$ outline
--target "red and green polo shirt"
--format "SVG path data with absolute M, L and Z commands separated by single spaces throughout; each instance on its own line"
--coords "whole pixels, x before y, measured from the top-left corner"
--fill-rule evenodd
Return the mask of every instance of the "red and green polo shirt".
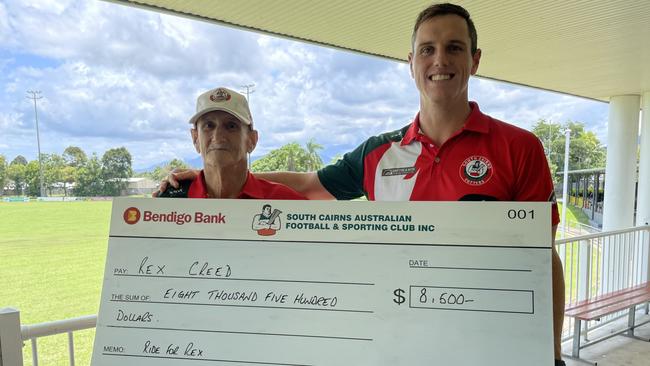
M 257 178 L 248 171 L 246 181 L 237 199 L 265 199 L 288 200 L 306 200 L 306 198 L 292 189 L 284 185 Z M 159 197 L 178 198 L 209 198 L 205 181 L 204 171 L 202 169 L 200 173 L 194 180 L 181 181 L 178 189 L 169 186 L 167 190 L 159 195 Z
M 514 201 L 554 201 L 552 212 L 552 225 L 560 223 L 550 171 L 540 140 L 530 132 L 483 114 L 476 103 L 470 102 L 471 112 L 463 127 L 439 147 L 420 131 L 419 113 L 412 123 L 398 130 L 371 137 L 353 151 L 344 155 L 341 160 L 318 171 L 319 182 L 337 199 L 352 199 L 365 195 L 369 200 L 386 201 L 456 201 L 461 200 Z

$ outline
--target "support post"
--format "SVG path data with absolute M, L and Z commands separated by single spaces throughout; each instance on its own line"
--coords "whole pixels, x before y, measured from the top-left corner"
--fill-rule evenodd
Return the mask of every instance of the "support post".
M 591 250 L 590 245 L 588 240 L 581 240 L 579 244 L 578 269 L 578 286 L 577 301 L 580 301 L 588 299 L 590 295 L 590 289 L 591 285 L 590 281 L 591 277 Z
M 639 171 L 638 188 L 637 207 L 636 226 L 650 225 L 650 91 L 643 92 L 643 105 L 641 126 L 640 145 Z
M 606 168 L 607 185 L 604 196 L 603 231 L 608 231 L 622 229 L 634 226 L 634 194 L 635 188 L 637 143 L 639 123 L 640 95 L 623 95 L 621 96 L 614 96 L 610 98 L 608 129 Z
M 0 366 L 23 366 L 22 347 L 23 346 L 21 333 L 20 320 L 20 314 L 18 310 L 11 308 L 2 308 L 0 311 Z
M 589 240 L 581 240 L 579 244 L 578 269 L 577 279 L 578 285 L 577 300 L 578 302 L 589 298 L 591 290 L 591 246 Z M 585 341 L 588 341 L 588 337 L 587 328 L 588 322 L 584 322 L 584 326 L 583 333 Z

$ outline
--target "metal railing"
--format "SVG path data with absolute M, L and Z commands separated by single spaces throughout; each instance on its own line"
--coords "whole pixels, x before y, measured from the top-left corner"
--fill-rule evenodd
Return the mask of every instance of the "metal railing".
M 564 265 L 567 305 L 646 282 L 650 279 L 648 269 L 650 258 L 650 225 L 622 230 L 598 233 L 556 240 L 556 247 Z M 74 366 L 74 351 L 73 332 L 96 327 L 97 316 L 93 315 L 76 318 L 30 325 L 20 325 L 19 312 L 13 309 L 0 309 L 0 366 L 22 366 L 22 343 L 31 340 L 33 366 L 38 366 L 38 358 L 37 339 L 46 336 L 67 333 L 69 342 L 68 348 L 70 365 Z M 624 311 L 607 316 L 599 321 L 585 322 L 581 332 L 586 341 L 589 332 L 628 314 Z M 573 338 L 573 318 L 566 318 L 564 324 L 563 341 Z M 645 304 L 645 311 L 648 312 L 648 304 Z
M 69 366 L 75 366 L 74 332 L 96 327 L 97 315 L 91 315 L 75 318 L 41 323 L 30 325 L 20 325 L 19 311 L 12 309 L 0 309 L 0 350 L 0 366 L 23 366 L 22 349 L 23 342 L 31 340 L 32 360 L 32 366 L 38 366 L 38 338 L 67 333 L 68 337 L 68 344 Z M 14 336 L 17 334 L 21 335 L 18 337 Z
M 566 302 L 568 306 L 572 305 L 580 301 L 589 299 L 644 283 L 650 280 L 648 268 L 650 259 L 650 226 L 644 226 L 621 230 L 598 233 L 556 240 L 556 248 L 563 262 L 566 291 Z M 628 314 L 626 310 L 603 317 L 598 321 L 584 322 L 581 332 L 582 336 L 588 341 L 588 333 Z M 573 331 L 574 319 L 565 317 L 563 333 L 563 341 L 570 339 L 574 336 Z M 643 305 L 648 313 L 648 303 Z

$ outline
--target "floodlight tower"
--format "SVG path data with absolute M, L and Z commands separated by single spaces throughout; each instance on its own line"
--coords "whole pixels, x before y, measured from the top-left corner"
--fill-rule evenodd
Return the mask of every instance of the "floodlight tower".
M 240 87 L 247 89 L 244 91 L 242 91 L 242 93 L 246 93 L 246 98 L 250 106 L 250 94 L 254 93 L 255 90 L 253 89 L 255 86 L 255 84 L 246 84 L 248 85 L 243 85 Z
M 42 161 L 41 156 L 40 141 L 39 126 L 38 122 L 37 105 L 37 100 L 42 98 L 41 91 L 37 91 L 27 90 L 28 95 L 27 98 L 33 100 L 34 105 L 35 117 L 36 132 L 37 138 L 38 156 L 39 168 L 39 176 L 40 196 L 45 197 L 43 184 L 44 184 L 43 176 Z
M 245 88 L 245 91 L 241 91 L 241 92 L 246 94 L 246 99 L 249 105 L 249 110 L 250 108 L 250 94 L 252 94 L 255 90 L 254 91 L 255 84 L 246 84 L 248 85 L 243 85 L 240 87 Z M 250 152 L 248 155 L 248 168 L 250 171 L 251 167 L 251 163 Z

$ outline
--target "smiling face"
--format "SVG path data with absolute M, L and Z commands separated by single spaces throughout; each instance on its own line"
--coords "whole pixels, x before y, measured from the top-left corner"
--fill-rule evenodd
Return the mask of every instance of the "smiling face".
M 413 50 L 408 57 L 411 74 L 421 95 L 421 100 L 431 103 L 454 103 L 467 102 L 467 86 L 470 75 L 474 75 L 477 71 L 480 59 L 481 51 L 477 50 L 475 54 L 471 54 L 471 43 L 467 23 L 462 17 L 452 14 L 434 17 L 422 23 L 416 32 Z
M 201 154 L 203 161 L 205 167 L 211 166 L 216 167 L 225 167 L 242 164 L 246 167 L 247 159 L 247 153 L 252 152 L 256 145 L 258 136 L 256 131 L 250 129 L 248 125 L 244 124 L 236 117 L 224 111 L 213 111 L 203 115 L 197 120 L 195 128 L 191 129 L 192 139 L 197 152 Z

